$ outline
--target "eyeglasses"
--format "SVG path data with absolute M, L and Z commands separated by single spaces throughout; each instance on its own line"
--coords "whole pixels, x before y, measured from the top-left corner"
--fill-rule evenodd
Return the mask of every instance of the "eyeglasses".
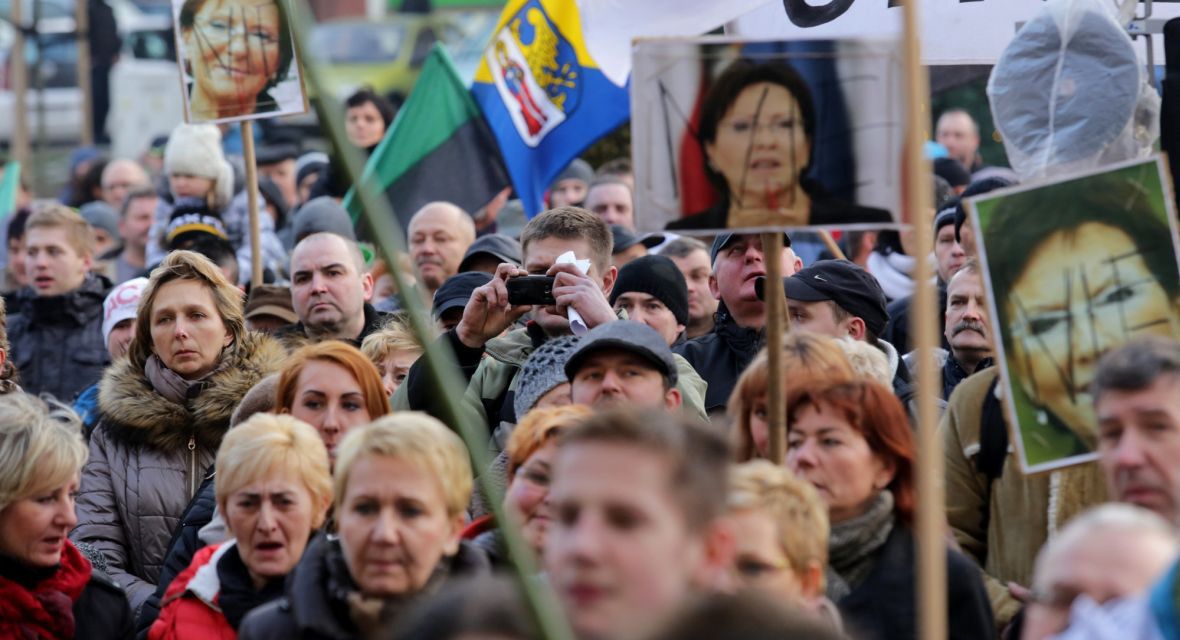
M 263 21 L 259 19 L 253 21 L 253 25 L 246 25 L 245 18 L 234 18 L 215 18 L 199 22 L 196 26 L 198 37 L 203 41 L 214 46 L 221 46 L 234 41 L 247 40 L 248 46 L 261 47 L 273 47 L 278 45 L 279 37 L 260 25 Z

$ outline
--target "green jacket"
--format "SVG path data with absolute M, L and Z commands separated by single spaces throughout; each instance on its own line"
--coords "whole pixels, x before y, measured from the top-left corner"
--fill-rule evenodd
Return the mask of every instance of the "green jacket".
M 980 453 L 982 409 L 986 394 L 998 374 L 995 366 L 965 379 L 952 393 L 939 428 L 944 447 L 946 516 L 955 540 L 964 552 L 983 567 L 985 585 L 999 629 L 1004 627 L 1021 607 L 1020 603 L 1010 596 L 1006 584 L 1011 581 L 1030 588 L 1037 553 L 1051 533 L 1064 526 L 1068 519 L 1089 507 L 1105 501 L 1105 491 L 1100 469 L 1093 463 L 1030 476 L 1022 474 L 1014 447 L 1010 446 L 1001 475 L 989 485 L 987 476 L 976 468 L 975 459 Z

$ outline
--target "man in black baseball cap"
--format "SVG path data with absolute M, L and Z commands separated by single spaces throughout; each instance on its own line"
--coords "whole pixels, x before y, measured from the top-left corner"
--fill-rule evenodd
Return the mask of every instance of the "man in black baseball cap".
M 572 403 L 593 406 L 624 404 L 645 408 L 679 409 L 682 399 L 677 387 L 678 368 L 673 355 L 663 338 L 652 328 L 644 324 L 628 320 L 622 320 L 597 326 L 582 338 L 566 363 L 565 372 L 571 384 Z
M 662 243 L 665 236 L 655 234 L 640 236 L 624 226 L 613 223 L 610 227 L 613 239 L 612 264 L 617 268 L 621 268 L 631 261 L 648 254 L 648 250 Z
M 712 332 L 676 345 L 674 351 L 685 358 L 708 384 L 705 401 L 706 410 L 712 414 L 723 412 L 738 377 L 764 345 L 765 303 L 756 295 L 755 286 L 757 279 L 766 275 L 765 257 L 760 234 L 723 234 L 716 237 L 710 252 L 713 273 L 709 282 L 710 292 L 719 302 Z M 779 258 L 784 277 L 794 274 L 803 264 L 790 247 L 792 241 L 784 233 L 784 249 Z
M 894 346 L 879 338 L 887 323 L 886 297 L 876 278 L 859 266 L 846 260 L 823 260 L 803 269 L 783 281 L 792 330 L 804 330 L 839 338 L 847 338 L 868 343 L 882 350 L 886 355 L 894 375 L 895 392 L 909 385 L 910 377 Z M 759 297 L 764 297 L 765 278 L 758 282 Z
M 459 273 L 445 280 L 438 290 L 434 293 L 432 310 L 435 321 L 442 331 L 448 331 L 458 323 L 462 317 L 463 310 L 469 301 L 474 290 L 487 284 L 492 278 L 490 274 L 479 271 Z
M 467 250 L 459 266 L 459 272 L 478 271 L 494 274 L 501 263 L 508 263 L 520 266 L 522 262 L 522 254 L 520 242 L 504 234 L 495 233 L 478 237 Z

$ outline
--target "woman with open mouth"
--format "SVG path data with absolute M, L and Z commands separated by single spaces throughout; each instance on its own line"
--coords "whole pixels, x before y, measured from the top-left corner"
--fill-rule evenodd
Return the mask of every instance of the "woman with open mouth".
M 115 582 L 93 566 L 67 536 L 77 522 L 74 499 L 78 489 L 80 471 L 88 456 L 78 417 L 64 405 L 49 407 L 35 396 L 17 392 L 0 396 L 0 638 L 58 638 L 111 639 L 132 637 L 134 620 L 125 595 Z
M 448 580 L 488 573 L 491 565 L 482 551 L 459 539 L 473 482 L 467 449 L 457 435 L 439 421 L 420 413 L 399 413 L 351 430 L 338 448 L 334 473 L 334 504 L 339 536 L 316 536 L 287 580 L 285 596 L 251 611 L 238 630 L 243 639 L 332 638 L 391 638 L 393 629 L 422 597 L 436 593 Z
M 229 432 L 224 439 L 217 458 L 216 501 L 233 538 L 223 544 L 207 546 L 197 553 L 189 567 L 172 582 L 164 596 L 162 610 L 147 636 L 152 640 L 171 638 L 234 638 L 245 613 L 282 595 L 284 578 L 300 559 L 311 537 L 323 524 L 331 498 L 331 479 L 326 448 L 313 427 L 289 416 L 258 413 Z

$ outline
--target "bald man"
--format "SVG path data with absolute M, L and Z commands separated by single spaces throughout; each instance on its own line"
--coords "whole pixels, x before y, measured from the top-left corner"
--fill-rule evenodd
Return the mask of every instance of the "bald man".
M 979 126 L 969 113 L 961 109 L 952 109 L 943 113 L 938 120 L 935 133 L 936 141 L 947 149 L 949 157 L 957 161 L 969 172 L 973 172 L 979 169 L 982 164 L 978 154 L 980 143 L 980 135 Z
M 128 192 L 137 187 L 151 186 L 150 178 L 144 169 L 136 162 L 124 159 L 111 161 L 103 171 L 101 177 L 101 187 L 103 200 L 117 210 L 121 210 Z
M 435 292 L 448 278 L 456 274 L 465 253 L 475 239 L 475 229 L 472 217 L 456 205 L 446 202 L 432 202 L 422 207 L 411 219 L 408 230 L 410 253 L 418 283 L 426 301 L 432 300 Z

